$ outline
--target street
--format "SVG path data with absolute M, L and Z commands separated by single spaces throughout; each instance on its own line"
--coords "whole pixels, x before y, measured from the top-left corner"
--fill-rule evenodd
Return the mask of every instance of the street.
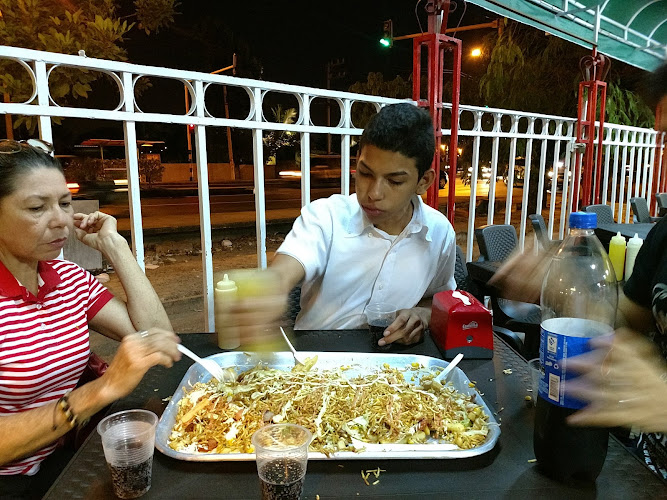
M 156 218 L 164 221 L 166 226 L 173 227 L 182 225 L 191 217 L 183 217 L 189 215 L 197 215 L 199 211 L 199 197 L 191 194 L 192 190 L 170 190 L 162 188 L 165 193 L 169 190 L 169 196 L 159 197 L 142 196 L 141 204 L 145 227 L 159 227 L 152 224 L 146 224 L 148 218 Z M 219 189 L 211 189 L 212 192 L 222 194 L 211 194 L 210 199 L 211 214 L 227 214 L 232 219 L 237 219 L 233 214 L 255 211 L 255 201 L 251 185 L 241 189 L 234 188 L 225 193 Z M 281 183 L 281 185 L 267 185 L 266 192 L 266 210 L 291 211 L 296 218 L 301 205 L 300 185 Z M 119 226 L 124 225 L 121 221 L 129 218 L 129 208 L 126 197 L 116 197 L 107 203 L 100 203 L 100 209 L 119 219 Z M 328 186 L 311 188 L 311 200 L 331 196 L 340 191 L 340 187 L 335 184 Z M 470 187 L 460 183 L 456 185 L 455 203 L 466 203 L 470 196 Z M 478 202 L 488 197 L 489 184 L 485 182 L 478 182 L 476 192 Z M 501 180 L 496 185 L 496 201 L 505 201 L 507 194 L 507 188 Z M 513 201 L 520 202 L 523 190 L 516 187 L 513 191 Z M 441 205 L 446 203 L 448 187 L 439 191 Z

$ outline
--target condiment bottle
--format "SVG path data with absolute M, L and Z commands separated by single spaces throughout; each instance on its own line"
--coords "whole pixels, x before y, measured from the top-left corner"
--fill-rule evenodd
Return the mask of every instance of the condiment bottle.
M 625 261 L 625 280 L 627 281 L 630 277 L 632 273 L 637 255 L 643 243 L 642 239 L 638 237 L 638 234 L 635 234 L 634 237 L 630 238 L 627 244 L 626 256 Z
M 214 292 L 215 300 L 215 325 L 218 338 L 218 346 L 222 349 L 233 349 L 239 347 L 240 343 L 240 334 L 237 326 L 232 326 L 228 325 L 227 312 L 237 297 L 238 289 L 235 282 L 229 279 L 228 275 L 224 274 L 223 280 L 217 282 Z
M 609 248 L 609 258 L 611 261 L 614 268 L 617 281 L 622 281 L 624 278 L 623 272 L 624 268 L 626 249 L 626 241 L 619 231 L 617 234 L 610 239 Z

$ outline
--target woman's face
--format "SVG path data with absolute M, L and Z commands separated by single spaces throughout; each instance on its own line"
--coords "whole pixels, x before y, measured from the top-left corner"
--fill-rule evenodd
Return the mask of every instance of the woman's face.
M 30 170 L 16 178 L 13 192 L 0 200 L 0 255 L 6 263 L 9 258 L 33 265 L 38 261 L 57 258 L 73 230 L 73 209 L 71 205 L 71 196 L 62 173 L 55 168 L 39 168 Z

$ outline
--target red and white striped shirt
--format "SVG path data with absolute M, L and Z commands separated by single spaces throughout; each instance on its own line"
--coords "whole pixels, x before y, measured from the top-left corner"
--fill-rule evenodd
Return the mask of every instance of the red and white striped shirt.
M 0 261 L 0 417 L 42 406 L 58 400 L 66 391 L 74 389 L 90 355 L 88 322 L 114 296 L 89 273 L 74 263 L 60 260 L 38 262 L 39 284 L 38 296 L 34 295 L 19 283 Z M 53 443 L 29 457 L 25 457 L 0 467 L 0 475 L 25 474 L 35 474 L 39 469 L 39 465 L 57 446 Z

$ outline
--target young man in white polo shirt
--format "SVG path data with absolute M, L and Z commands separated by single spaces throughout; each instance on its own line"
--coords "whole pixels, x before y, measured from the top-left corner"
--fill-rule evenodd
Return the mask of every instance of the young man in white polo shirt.
M 269 267 L 281 277 L 281 291 L 286 296 L 293 287 L 302 282 L 301 309 L 295 324 L 295 329 L 352 329 L 365 327 L 365 307 L 372 302 L 390 302 L 400 309 L 397 319 L 387 329 L 378 345 L 419 342 L 430 321 L 432 296 L 437 292 L 455 288 L 455 233 L 446 216 L 424 203 L 421 197 L 434 180 L 435 173 L 431 168 L 435 147 L 432 122 L 427 112 L 407 103 L 385 106 L 369 123 L 360 140 L 356 174 L 356 193 L 350 196 L 336 195 L 306 205 Z

